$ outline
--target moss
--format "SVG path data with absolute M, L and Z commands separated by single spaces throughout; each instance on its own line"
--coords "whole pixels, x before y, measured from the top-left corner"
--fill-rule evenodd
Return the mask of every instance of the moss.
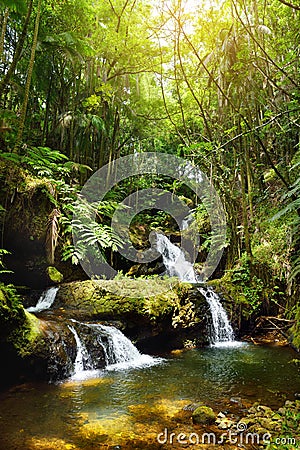
M 211 424 L 215 422 L 216 418 L 216 416 L 212 408 L 203 405 L 196 408 L 192 415 L 192 419 L 194 424 Z
M 52 281 L 54 283 L 61 283 L 63 280 L 63 276 L 55 267 L 51 266 L 50 266 L 48 267 L 47 268 L 47 274 L 51 282 Z
M 291 327 L 289 331 L 290 335 L 291 345 L 292 343 L 293 347 L 299 351 L 300 351 L 300 307 L 299 304 L 295 311 L 295 317 L 294 315 L 295 323 L 292 327 Z
M 6 286 L 2 285 L 0 291 L 0 325 L 1 327 L 0 342 L 3 346 L 8 345 L 13 348 L 17 355 L 22 356 L 22 357 L 32 352 L 35 342 L 40 334 L 39 327 L 39 320 L 34 316 L 26 311 L 23 307 L 20 299 L 15 290 L 12 286 Z
M 142 316 L 154 321 L 165 316 L 170 316 L 185 303 L 191 286 L 187 283 L 179 283 L 174 281 L 174 285 L 170 280 L 153 279 L 149 280 L 143 279 L 142 280 L 125 278 L 121 280 L 107 280 L 75 282 L 61 285 L 56 298 L 56 303 L 64 308 L 84 311 L 86 315 L 95 316 L 113 316 L 114 318 L 131 314 Z

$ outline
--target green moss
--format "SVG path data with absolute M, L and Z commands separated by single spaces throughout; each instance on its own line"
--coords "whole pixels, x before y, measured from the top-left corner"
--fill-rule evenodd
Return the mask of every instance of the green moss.
M 298 305 L 295 310 L 294 316 L 295 322 L 295 323 L 290 329 L 291 342 L 294 347 L 299 351 L 300 351 L 300 306 Z
M 1 285 L 0 292 L 0 343 L 3 345 L 8 345 L 12 346 L 17 354 L 21 356 L 31 353 L 36 340 L 40 334 L 39 327 L 39 320 L 34 316 L 26 311 L 23 307 L 19 297 L 12 286 Z
M 216 416 L 212 408 L 205 406 L 199 406 L 199 407 L 195 409 L 192 415 L 192 419 L 194 424 L 211 424 L 215 422 L 216 418 Z
M 186 303 L 186 299 L 191 285 L 173 280 L 174 284 L 170 280 L 154 279 L 131 279 L 126 278 L 119 280 L 107 280 L 75 282 L 62 285 L 57 295 L 57 302 L 64 308 L 80 310 L 85 312 L 85 314 L 95 316 L 108 316 L 118 317 L 131 314 L 142 316 L 154 321 L 167 315 L 172 316 L 175 310 L 180 310 L 181 306 Z
M 47 267 L 47 274 L 50 280 L 54 283 L 61 283 L 63 280 L 63 276 L 55 267 L 51 266 Z

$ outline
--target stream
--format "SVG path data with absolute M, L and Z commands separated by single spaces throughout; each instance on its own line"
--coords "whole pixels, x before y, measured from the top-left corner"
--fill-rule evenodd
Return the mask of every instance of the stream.
M 159 364 L 138 367 L 118 368 L 111 367 L 97 372 L 86 372 L 86 377 L 82 379 L 71 379 L 55 384 L 33 383 L 17 386 L 0 395 L 0 411 L 1 423 L 0 448 L 8 450 L 17 449 L 87 449 L 124 448 L 114 446 L 123 444 L 133 439 L 141 443 L 136 447 L 129 448 L 155 448 L 157 434 L 167 427 L 173 427 L 179 419 L 174 419 L 184 406 L 196 401 L 201 401 L 210 406 L 217 412 L 231 410 L 242 417 L 244 409 L 257 400 L 272 407 L 280 407 L 287 398 L 293 400 L 296 392 L 300 392 L 300 383 L 296 367 L 289 362 L 296 356 L 289 348 L 256 346 L 251 344 L 242 344 L 238 346 L 220 347 L 211 347 L 174 352 L 163 357 Z
M 198 286 L 199 291 L 206 299 L 210 310 L 209 347 L 178 350 L 166 354 L 154 355 L 143 355 L 122 332 L 113 326 L 97 323 L 79 322 L 71 318 L 67 318 L 67 326 L 73 337 L 77 350 L 75 355 L 69 361 L 72 372 L 69 378 L 53 383 L 25 383 L 11 388 L 0 394 L 0 417 L 1 421 L 0 450 L 51 450 L 62 449 L 77 450 L 161 448 L 156 437 L 166 429 L 194 433 L 190 419 L 186 414 L 190 404 L 200 402 L 213 408 L 216 413 L 223 412 L 233 414 L 238 419 L 247 414 L 247 409 L 256 401 L 274 408 L 282 406 L 286 400 L 293 400 L 300 392 L 300 382 L 297 367 L 291 363 L 296 354 L 290 348 L 277 346 L 262 346 L 236 341 L 233 330 L 218 295 L 209 286 Z M 168 274 L 190 282 L 197 282 L 193 267 L 176 246 L 163 236 L 158 236 L 158 246 Z M 29 309 L 33 313 L 51 309 L 58 288 L 51 288 L 42 294 L 37 304 Z M 99 347 L 103 358 L 104 367 L 99 365 Z

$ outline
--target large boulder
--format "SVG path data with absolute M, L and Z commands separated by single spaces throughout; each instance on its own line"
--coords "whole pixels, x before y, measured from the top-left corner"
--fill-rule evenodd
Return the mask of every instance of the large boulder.
M 186 342 L 196 345 L 202 345 L 207 343 L 207 335 L 206 330 L 208 305 L 203 297 L 196 288 L 187 283 L 183 283 L 169 279 L 165 280 L 160 278 L 146 279 L 131 279 L 126 278 L 118 280 L 106 280 L 74 282 L 61 285 L 56 297 L 53 307 L 61 310 L 63 314 L 75 316 L 79 320 L 116 320 L 121 322 L 124 333 L 137 343 L 138 347 L 144 351 L 180 348 L 184 347 Z

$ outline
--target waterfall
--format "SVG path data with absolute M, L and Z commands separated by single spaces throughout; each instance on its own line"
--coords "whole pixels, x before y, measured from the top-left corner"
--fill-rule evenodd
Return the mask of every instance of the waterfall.
M 164 235 L 156 232 L 156 246 L 157 250 L 162 256 L 164 265 L 165 265 L 167 272 L 170 277 L 177 276 L 180 280 L 192 283 L 197 283 L 197 281 L 194 270 L 193 265 L 188 261 L 187 261 L 183 252 L 179 247 L 171 243 L 168 238 Z
M 38 300 L 36 306 L 31 307 L 27 308 L 27 311 L 30 312 L 36 313 L 50 308 L 54 302 L 57 292 L 59 288 L 57 287 L 52 287 L 45 291 L 44 291 Z
M 161 362 L 163 358 L 156 358 L 140 353 L 136 347 L 132 343 L 121 331 L 114 327 L 95 323 L 83 323 L 72 320 L 72 325 L 67 325 L 72 333 L 77 347 L 77 351 L 73 369 L 73 379 L 80 379 L 95 375 L 95 371 L 101 368 L 105 368 L 105 370 L 126 369 L 134 367 L 142 367 L 154 365 Z M 104 357 L 103 367 L 99 364 L 100 354 Z
M 211 325 L 209 331 L 209 338 L 211 345 L 217 346 L 226 345 L 234 343 L 234 333 L 227 316 L 226 312 L 221 303 L 219 296 L 209 287 L 196 287 L 205 298 L 210 308 L 211 320 Z M 184 253 L 179 247 L 171 243 L 168 238 L 164 235 L 156 233 L 156 242 L 157 250 L 161 253 L 165 267 L 169 276 L 177 276 L 182 281 L 193 283 L 197 283 L 198 281 L 192 264 L 186 260 Z
M 68 325 L 68 327 L 72 333 L 76 342 L 77 350 L 76 356 L 74 364 L 74 374 L 77 375 L 81 374 L 84 370 L 92 369 L 92 365 L 90 359 L 89 354 L 83 342 L 80 338 L 76 330 L 73 325 Z
M 209 335 L 210 342 L 212 345 L 225 344 L 234 341 L 234 332 L 232 327 L 228 319 L 226 312 L 221 304 L 219 296 L 209 287 L 198 287 L 198 289 L 206 299 L 207 303 L 208 303 L 210 308 L 211 316 L 212 321 L 210 326 Z

